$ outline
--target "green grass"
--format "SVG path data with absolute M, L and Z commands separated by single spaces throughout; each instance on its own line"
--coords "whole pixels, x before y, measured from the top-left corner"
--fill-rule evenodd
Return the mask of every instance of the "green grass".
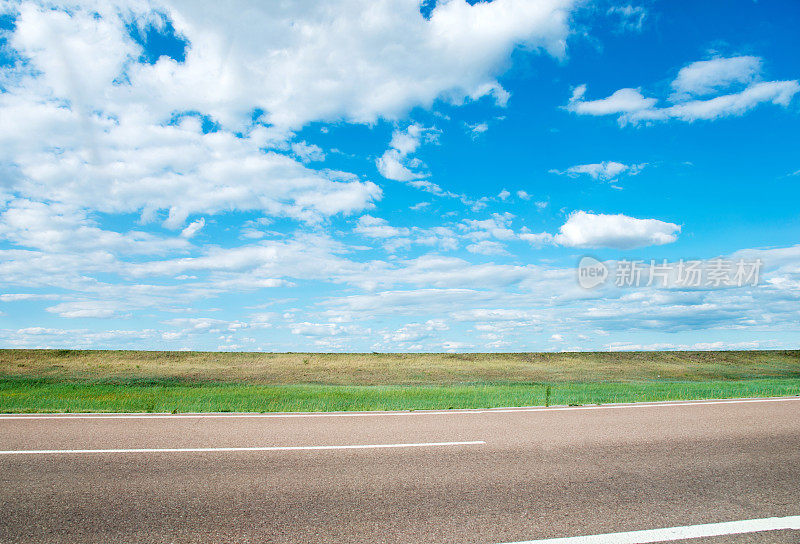
M 322 411 L 475 408 L 545 404 L 547 386 L 551 389 L 549 404 L 556 405 L 713 398 L 800 395 L 800 351 L 653 352 L 412 354 L 240 353 L 77 350 L 0 350 L 0 412 L 107 412 Z
M 218 383 L 192 383 L 179 380 L 125 380 L 114 382 L 95 381 L 67 382 L 39 378 L 18 377 L 0 379 L 0 413 L 56 412 L 240 412 L 390 410 L 448 409 L 512 406 L 545 405 L 545 387 L 550 386 L 550 405 L 556 405 L 651 401 L 800 395 L 800 378 L 775 378 L 728 381 L 664 381 L 609 383 L 570 382 L 562 383 L 484 383 L 438 386 L 425 385 L 403 386 L 273 385 Z

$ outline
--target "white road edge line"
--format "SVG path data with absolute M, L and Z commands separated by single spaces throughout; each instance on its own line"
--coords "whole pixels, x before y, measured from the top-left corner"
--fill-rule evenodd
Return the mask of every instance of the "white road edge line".
M 718 523 L 648 530 L 573 537 L 526 541 L 506 544 L 640 544 L 664 542 L 688 539 L 781 530 L 800 530 L 800 516 L 787 516 Z
M 778 397 L 773 398 L 701 400 L 697 401 L 670 401 L 650 403 L 611 404 L 599 405 L 544 407 L 517 407 L 478 409 L 435 410 L 403 411 L 341 412 L 268 413 L 198 413 L 176 414 L 154 413 L 124 413 L 108 414 L 98 413 L 41 415 L 15 414 L 0 415 L 0 420 L 85 419 L 190 419 L 213 418 L 286 418 L 331 417 L 375 417 L 398 416 L 452 415 L 486 414 L 520 412 L 540 412 L 648 408 L 691 406 L 704 405 L 758 403 L 800 401 L 800 397 Z
M 276 446 L 254 447 L 219 447 L 197 448 L 145 448 L 123 449 L 83 449 L 61 450 L 12 450 L 0 451 L 0 455 L 27 455 L 50 454 L 103 454 L 126 453 L 172 453 L 195 452 L 251 452 L 276 451 L 325 450 L 385 449 L 392 448 L 412 448 L 473 445 L 484 445 L 486 441 L 462 441 L 458 442 L 403 443 L 391 444 L 344 445 L 310 446 Z

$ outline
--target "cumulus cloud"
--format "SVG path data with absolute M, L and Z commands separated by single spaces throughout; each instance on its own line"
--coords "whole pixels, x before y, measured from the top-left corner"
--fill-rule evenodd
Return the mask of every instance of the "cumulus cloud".
M 412 168 L 418 168 L 423 165 L 419 160 L 408 156 L 414 153 L 422 142 L 436 141 L 438 134 L 437 129 L 425 127 L 416 123 L 412 123 L 404 130 L 394 130 L 389 147 L 383 155 L 376 160 L 376 165 L 381 175 L 388 179 L 406 182 L 425 177 L 424 173 L 412 170 Z
M 267 214 L 314 222 L 331 215 L 354 212 L 368 207 L 381 196 L 381 189 L 371 182 L 339 177 L 336 173 L 311 170 L 288 156 L 272 151 L 262 152 L 262 131 L 255 130 L 246 138 L 227 132 L 205 133 L 197 119 L 188 116 L 176 125 L 153 124 L 134 111 L 120 119 L 95 115 L 86 120 L 78 112 L 26 95 L 16 95 L 12 93 L 0 94 L 0 161 L 16 164 L 23 176 L 13 187 L 17 193 L 33 200 L 57 202 L 74 207 L 109 213 L 140 213 L 145 223 L 160 217 L 169 228 L 180 228 L 190 214 L 214 214 L 231 210 L 258 210 Z M 76 132 L 77 127 L 84 127 L 88 134 Z
M 72 29 L 76 38 L 65 42 L 69 65 L 89 72 L 82 94 L 88 98 L 102 95 L 104 83 L 115 79 L 127 63 L 125 83 L 111 93 L 136 103 L 151 102 L 158 115 L 177 110 L 203 111 L 226 125 L 247 123 L 255 109 L 262 111 L 265 123 L 294 129 L 314 120 L 343 120 L 370 123 L 382 118 L 396 119 L 415 106 L 429 107 L 438 97 L 456 103 L 493 95 L 501 104 L 509 94 L 496 82 L 511 52 L 519 46 L 561 58 L 565 55 L 569 16 L 574 0 L 546 0 L 534 3 L 505 0 L 471 5 L 463 0 L 437 3 L 426 19 L 420 12 L 418 3 L 401 0 L 358 1 L 342 0 L 327 3 L 324 9 L 312 10 L 303 2 L 262 3 L 243 0 L 223 4 L 182 0 L 160 0 L 151 4 L 124 0 L 120 2 L 93 2 L 91 8 L 45 10 L 25 4 L 21 9 L 19 37 L 30 37 L 53 65 L 60 63 L 54 49 L 57 39 L 44 44 L 49 36 L 63 36 Z M 166 13 L 178 34 L 189 44 L 181 61 L 163 55 L 152 64 L 135 62 L 141 54 L 128 32 L 121 14 L 132 15 L 137 22 L 155 19 L 158 12 Z M 70 66 L 52 74 L 60 85 L 70 86 Z M 104 58 L 99 60 L 92 45 L 103 45 Z
M 389 149 L 380 157 L 376 161 L 377 168 L 381 175 L 386 178 L 398 181 L 409 181 L 425 176 L 421 173 L 412 171 L 409 167 L 403 164 L 405 157 L 395 149 Z M 419 166 L 418 162 L 411 161 L 414 166 Z
M 702 96 L 714 93 L 728 88 L 734 83 L 750 84 L 761 74 L 763 62 L 761 58 L 753 56 L 738 56 L 740 57 L 720 58 L 694 62 L 680 69 L 677 77 L 672 81 L 671 86 L 674 90 L 673 100 L 678 100 L 687 96 Z
M 576 211 L 571 214 L 555 236 L 555 241 L 563 246 L 585 248 L 597 248 L 604 247 L 618 249 L 629 249 L 671 243 L 675 241 L 681 229 L 679 225 L 654 219 L 640 219 L 623 215 L 594 214 L 583 211 Z
M 588 101 L 584 100 L 587 85 L 583 84 L 575 88 L 567 106 L 567 110 L 580 114 L 598 116 L 621 113 L 631 113 L 650 109 L 657 103 L 657 99 L 644 97 L 639 89 L 625 88 L 617 90 L 607 98 Z
M 557 57 L 564 56 L 568 14 L 574 3 L 569 0 L 549 0 L 533 3 L 503 0 L 471 6 L 463 0 L 437 3 L 427 20 L 420 14 L 418 3 L 399 0 L 368 2 L 339 1 L 327 4 L 325 10 L 309 10 L 303 3 L 262 4 L 244 1 L 232 5 L 168 0 L 164 2 L 176 21 L 176 29 L 191 42 L 203 45 L 187 52 L 186 67 L 164 66 L 182 77 L 177 84 L 199 84 L 193 91 L 198 100 L 216 109 L 232 109 L 243 101 L 249 108 L 253 102 L 265 111 L 268 123 L 297 126 L 310 120 L 342 118 L 358 122 L 372 122 L 381 117 L 395 118 L 415 106 L 429 106 L 438 96 L 458 101 L 494 94 L 504 96 L 495 78 L 512 49 L 518 45 L 544 50 Z M 203 74 L 191 69 L 197 65 L 223 67 L 220 73 Z M 218 75 L 226 77 L 220 90 Z
M 396 117 L 416 105 L 429 106 L 437 97 L 457 103 L 492 95 L 502 104 L 508 96 L 495 79 L 517 45 L 563 57 L 572 0 L 550 0 L 533 4 L 504 0 L 472 6 L 460 0 L 438 4 L 425 19 L 415 3 L 398 0 L 329 3 L 325 10 L 309 10 L 300 2 L 268 7 L 250 2 L 223 5 L 168 0 L 151 4 L 94 2 L 91 6 L 20 4 L 14 15 L 14 30 L 7 33 L 9 48 L 24 61 L 6 76 L 0 107 L 0 156 L 4 170 L 13 167 L 17 193 L 28 199 L 59 202 L 105 213 L 140 213 L 143 221 L 162 220 L 170 229 L 183 229 L 189 215 L 253 210 L 315 222 L 331 215 L 354 213 L 369 207 L 382 193 L 373 183 L 312 170 L 301 164 L 325 159 L 319 146 L 303 141 L 286 144 L 292 131 L 312 121 L 337 120 L 367 122 Z M 186 47 L 180 59 L 165 55 L 147 62 L 128 25 L 146 26 L 167 19 Z M 403 165 L 403 158 L 415 149 L 413 127 L 409 127 L 406 143 L 399 134 L 381 163 L 381 172 L 393 179 L 415 180 L 414 161 Z M 299 162 L 283 154 L 280 150 L 292 152 Z
M 181 236 L 184 238 L 191 238 L 201 230 L 202 230 L 205 225 L 205 218 L 201 218 L 191 223 L 185 228 L 181 231 Z
M 675 104 L 658 108 L 658 99 L 645 97 L 640 89 L 626 88 L 617 90 L 605 99 L 585 100 L 586 85 L 576 87 L 565 109 L 578 114 L 595 116 L 617 115 L 620 125 L 654 121 L 664 121 L 675 119 L 690 122 L 744 114 L 761 104 L 769 103 L 786 107 L 800 89 L 800 83 L 796 80 L 772 81 L 761 81 L 762 62 L 759 57 L 743 56 L 694 62 L 682 68 L 671 84 L 674 91 L 668 98 Z M 737 84 L 743 88 L 739 89 L 731 88 Z

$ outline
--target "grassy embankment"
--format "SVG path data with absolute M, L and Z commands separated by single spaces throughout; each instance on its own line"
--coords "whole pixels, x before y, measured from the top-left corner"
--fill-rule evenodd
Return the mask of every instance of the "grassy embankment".
M 503 406 L 584 404 L 685 399 L 800 395 L 800 351 L 576 353 L 466 354 L 302 354 L 32 350 L 0 350 L 0 412 L 90 412 L 303 411 L 475 408 Z

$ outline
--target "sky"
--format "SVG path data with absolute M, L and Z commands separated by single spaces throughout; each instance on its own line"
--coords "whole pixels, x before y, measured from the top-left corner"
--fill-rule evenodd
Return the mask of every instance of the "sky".
M 0 2 L 0 347 L 187 350 L 408 352 L 575 351 L 686 349 L 798 349 L 800 343 L 800 3 L 793 0 L 630 1 L 527 0 L 345 0 L 313 1 L 89 0 L 82 2 Z

